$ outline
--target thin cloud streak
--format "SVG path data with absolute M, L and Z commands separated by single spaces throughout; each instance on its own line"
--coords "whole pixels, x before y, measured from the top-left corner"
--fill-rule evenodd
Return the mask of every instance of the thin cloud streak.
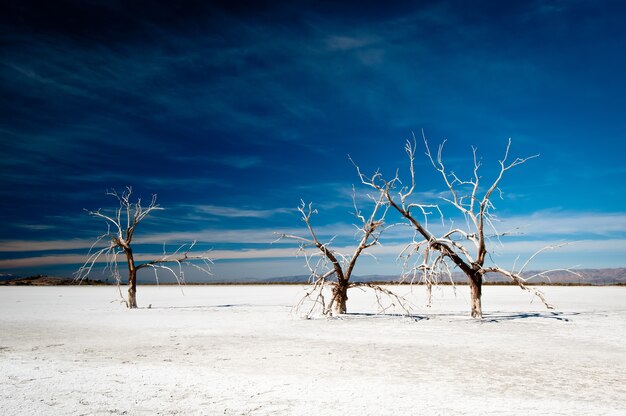
M 193 210 L 206 214 L 219 217 L 238 218 L 242 217 L 251 218 L 267 218 L 279 214 L 292 212 L 294 210 L 285 208 L 267 209 L 250 209 L 222 206 L 210 205 L 197 205 L 192 207 Z
M 565 242 L 561 240 L 538 240 L 508 243 L 501 246 L 493 247 L 491 251 L 497 259 L 503 256 L 520 256 L 521 262 L 544 247 L 559 247 L 547 252 L 539 260 L 545 264 L 545 258 L 554 253 L 570 254 L 573 259 L 582 254 L 586 255 L 595 254 L 601 255 L 612 254 L 618 254 L 626 252 L 626 239 L 607 239 L 605 240 L 581 240 L 562 246 Z M 208 251 L 209 257 L 217 261 L 222 260 L 251 260 L 285 258 L 294 258 L 298 253 L 297 247 L 282 248 L 252 249 L 218 250 Z M 48 265 L 77 265 L 85 262 L 87 256 L 75 254 L 59 254 L 25 258 L 0 260 L 0 268 L 10 269 L 32 267 Z M 405 244 L 391 244 L 374 247 L 368 252 L 372 255 L 381 259 L 395 259 L 406 246 Z M 146 261 L 161 257 L 163 253 L 136 254 L 136 261 Z M 333 247 L 336 251 L 346 254 L 352 254 L 356 247 L 352 245 Z M 316 250 L 307 250 L 308 254 L 317 254 Z M 103 258 L 98 263 L 106 263 Z M 562 267 L 568 267 L 569 265 L 562 265 Z
M 626 214 L 620 214 L 539 212 L 528 216 L 509 217 L 496 225 L 501 232 L 508 232 L 518 227 L 521 233 L 513 238 L 518 239 L 522 238 L 528 241 L 548 241 L 542 236 L 561 235 L 568 235 L 567 241 L 584 240 L 602 242 L 603 240 L 589 239 L 588 235 L 612 235 L 626 233 Z M 294 244 L 283 240 L 276 242 L 277 236 L 281 233 L 307 236 L 305 228 L 277 228 L 219 229 L 207 229 L 195 231 L 154 233 L 136 236 L 136 244 L 173 244 L 194 241 L 206 244 L 231 243 L 252 244 Z M 95 239 L 79 239 L 34 241 L 28 240 L 8 240 L 0 241 L 0 252 L 18 252 L 87 249 L 94 243 Z M 340 241 L 351 239 L 357 234 L 357 228 L 349 223 L 332 223 L 314 227 L 320 239 L 329 239 L 335 237 Z M 209 206 L 207 211 L 220 212 L 223 216 L 263 218 L 279 211 L 292 211 L 290 210 L 250 210 Z M 383 233 L 382 242 L 397 243 L 401 241 L 411 241 L 415 231 L 403 222 Z M 430 223 L 434 233 L 449 229 L 441 226 L 437 218 L 432 217 Z M 510 236 L 501 239 L 506 247 L 523 242 L 511 241 Z
M 85 249 L 90 247 L 94 243 L 95 239 L 75 239 L 71 240 L 52 240 L 42 241 L 20 240 L 10 240 L 0 241 L 0 252 L 26 252 L 43 251 L 66 250 Z
M 252 228 L 248 229 L 228 229 L 224 230 L 216 229 L 209 229 L 197 231 L 153 233 L 134 237 L 136 245 L 147 244 L 169 244 L 173 245 L 194 241 L 205 244 L 229 243 L 252 244 L 293 244 L 284 240 L 276 241 L 279 234 L 300 234 L 305 235 L 303 229 L 285 228 Z M 49 240 L 42 241 L 20 240 L 8 240 L 0 241 L 0 252 L 23 252 L 46 251 L 87 249 L 93 245 L 95 238 L 91 239 Z M 316 228 L 320 238 L 332 238 L 333 233 L 343 234 L 354 233 L 354 227 L 344 224 L 330 224 Z M 102 243 L 95 247 L 103 247 Z
M 582 234 L 607 235 L 617 233 L 626 233 L 626 213 L 608 213 L 562 212 L 549 210 L 537 212 L 529 216 L 516 216 L 503 218 L 501 223 L 497 226 L 503 229 L 518 229 L 522 232 L 531 235 L 551 235 L 555 234 L 572 235 Z

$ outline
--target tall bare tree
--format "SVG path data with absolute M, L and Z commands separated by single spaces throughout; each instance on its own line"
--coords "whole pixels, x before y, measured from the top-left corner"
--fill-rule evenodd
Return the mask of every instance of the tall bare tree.
M 399 213 L 412 225 L 415 231 L 415 238 L 400 255 L 405 258 L 405 275 L 413 280 L 418 279 L 427 285 L 429 289 L 443 278 L 449 278 L 452 282 L 452 273 L 455 268 L 465 273 L 471 292 L 471 316 L 477 318 L 482 317 L 481 299 L 483 278 L 487 273 L 495 273 L 506 276 L 525 290 L 529 291 L 539 297 L 546 307 L 551 308 L 541 292 L 524 284 L 535 275 L 522 277 L 530 259 L 518 270 L 508 270 L 495 264 L 485 265 L 489 252 L 487 246 L 492 239 L 498 239 L 507 234 L 498 232 L 494 224 L 492 196 L 497 192 L 501 193 L 499 185 L 506 172 L 539 155 L 509 160 L 511 141 L 509 140 L 503 157 L 499 162 L 499 170 L 494 180 L 486 186 L 481 183 L 482 177 L 479 173 L 481 162 L 477 155 L 477 149 L 472 146 L 473 160 L 473 174 L 471 178 L 463 180 L 453 172 L 447 170 L 442 157 L 445 141 L 439 147 L 435 158 L 432 154 L 427 139 L 422 133 L 427 158 L 443 179 L 449 197 L 442 199 L 464 216 L 465 228 L 451 227 L 440 235 L 436 235 L 428 222 L 428 215 L 438 211 L 443 225 L 444 218 L 439 205 L 412 202 L 416 187 L 415 160 L 416 140 L 406 142 L 405 150 L 409 158 L 410 186 L 402 186 L 398 173 L 390 180 L 386 180 L 378 170 L 371 177 L 364 175 L 356 164 L 357 171 L 363 183 L 379 191 L 385 201 Z M 417 262 L 408 261 L 417 256 Z
M 119 205 L 111 214 L 103 213 L 101 209 L 94 211 L 88 211 L 88 215 L 105 220 L 107 227 L 107 231 L 98 237 L 91 247 L 86 261 L 75 274 L 75 279 L 81 280 L 87 277 L 102 257 L 106 263 L 105 269 L 110 270 L 118 285 L 121 284 L 122 279 L 118 266 L 118 256 L 123 254 L 128 267 L 128 297 L 126 301 L 127 308 L 137 308 L 136 292 L 137 278 L 137 272 L 142 269 L 147 268 L 153 269 L 158 282 L 158 271 L 163 270 L 172 275 L 179 284 L 184 283 L 184 275 L 183 266 L 188 265 L 210 275 L 211 260 L 206 254 L 194 255 L 189 254 L 196 242 L 181 245 L 173 252 L 168 254 L 164 251 L 161 256 L 153 260 L 141 263 L 136 262 L 132 244 L 137 226 L 152 212 L 163 209 L 156 202 L 157 196 L 153 195 L 148 207 L 142 206 L 141 199 L 131 201 L 132 188 L 128 186 L 121 195 L 115 190 L 108 191 L 107 195 L 117 198 Z M 99 244 L 108 240 L 108 245 L 102 248 L 96 249 Z
M 355 215 L 359 221 L 359 225 L 355 225 L 359 239 L 358 244 L 351 254 L 345 254 L 333 249 L 331 244 L 334 238 L 327 242 L 321 242 L 315 232 L 311 221 L 312 215 L 318 213 L 310 204 L 306 204 L 302 201 L 298 209 L 311 237 L 305 237 L 287 234 L 276 234 L 281 238 L 297 240 L 300 244 L 298 252 L 304 255 L 305 261 L 310 273 L 310 281 L 312 287 L 303 300 L 309 299 L 313 300 L 313 306 L 307 315 L 311 315 L 316 306 L 321 306 L 323 315 L 345 314 L 347 310 L 348 289 L 358 287 L 368 287 L 374 290 L 380 302 L 379 295 L 384 294 L 394 299 L 400 306 L 404 308 L 404 300 L 387 289 L 377 285 L 365 282 L 352 282 L 351 278 L 358 260 L 369 248 L 379 244 L 379 238 L 386 228 L 384 219 L 387 209 L 385 201 L 381 195 L 377 198 L 371 198 L 374 205 L 369 215 L 365 217 L 357 207 L 355 195 L 354 200 Z M 330 300 L 326 300 L 324 293 L 324 288 L 331 288 Z

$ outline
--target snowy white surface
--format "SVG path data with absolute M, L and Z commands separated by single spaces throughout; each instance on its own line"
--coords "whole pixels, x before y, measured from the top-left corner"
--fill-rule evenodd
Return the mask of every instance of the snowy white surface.
M 234 286 L 186 287 L 184 297 L 178 287 L 138 287 L 139 310 L 127 310 L 115 300 L 119 297 L 113 287 L 0 287 L 0 414 L 9 415 L 381 415 L 626 415 L 626 287 L 544 287 L 544 293 L 559 309 L 553 313 L 516 287 L 484 287 L 483 306 L 486 318 L 479 322 L 468 317 L 467 287 L 458 287 L 456 298 L 448 287 L 437 293 L 433 308 L 418 307 L 415 313 L 425 319 L 368 314 L 377 311 L 373 296 L 353 291 L 347 307 L 353 313 L 338 319 L 300 319 L 291 309 L 303 291 L 300 286 Z M 410 296 L 423 305 L 425 294 L 418 287 Z

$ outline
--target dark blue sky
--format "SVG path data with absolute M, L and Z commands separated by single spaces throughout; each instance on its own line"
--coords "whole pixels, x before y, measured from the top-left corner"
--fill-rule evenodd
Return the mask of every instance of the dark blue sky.
M 424 129 L 433 146 L 448 138 L 445 156 L 451 168 L 463 174 L 471 165 L 471 145 L 476 145 L 483 160 L 485 177 L 490 178 L 510 136 L 514 156 L 542 155 L 504 177 L 504 200 L 496 202 L 504 227 L 523 226 L 523 233 L 498 250 L 505 265 L 518 252 L 524 256 L 552 241 L 581 241 L 538 260 L 537 267 L 614 267 L 626 265 L 626 213 L 624 209 L 626 114 L 626 7 L 619 1 L 500 1 L 344 2 L 165 2 L 161 6 L 139 2 L 91 1 L 30 2 L 4 1 L 0 19 L 0 273 L 69 275 L 103 225 L 82 210 L 113 206 L 104 190 L 132 185 L 145 199 L 155 192 L 165 209 L 143 227 L 144 253 L 160 251 L 150 244 L 198 239 L 202 247 L 214 249 L 216 277 L 304 275 L 301 259 L 291 259 L 292 245 L 271 243 L 273 231 L 304 231 L 295 210 L 300 198 L 314 202 L 321 212 L 314 220 L 326 237 L 339 233 L 338 245 L 351 241 L 351 185 L 359 181 L 346 155 L 350 154 L 365 171 L 407 169 L 402 146 L 411 133 Z M 390 234 L 386 251 L 358 271 L 362 274 L 399 272 L 392 253 L 411 233 Z M 420 152 L 418 167 L 420 198 L 428 202 L 445 189 Z

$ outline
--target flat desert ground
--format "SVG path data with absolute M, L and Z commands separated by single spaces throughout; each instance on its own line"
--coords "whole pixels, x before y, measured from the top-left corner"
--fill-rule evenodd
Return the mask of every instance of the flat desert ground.
M 626 287 L 546 287 L 542 290 L 557 309 L 547 311 L 537 299 L 516 287 L 486 286 L 483 295 L 484 320 L 469 318 L 468 287 L 458 286 L 456 296 L 448 286 L 436 291 L 433 306 L 427 309 L 424 288 L 401 287 L 393 289 L 408 296 L 416 306 L 413 317 L 378 314 L 375 298 L 368 292 L 352 291 L 348 305 L 349 314 L 338 318 L 303 319 L 293 308 L 304 291 L 301 286 L 188 286 L 183 289 L 169 286 L 139 286 L 138 293 L 139 310 L 128 310 L 120 304 L 116 287 L 0 287 L 0 414 L 8 415 L 474 415 L 626 415 Z

